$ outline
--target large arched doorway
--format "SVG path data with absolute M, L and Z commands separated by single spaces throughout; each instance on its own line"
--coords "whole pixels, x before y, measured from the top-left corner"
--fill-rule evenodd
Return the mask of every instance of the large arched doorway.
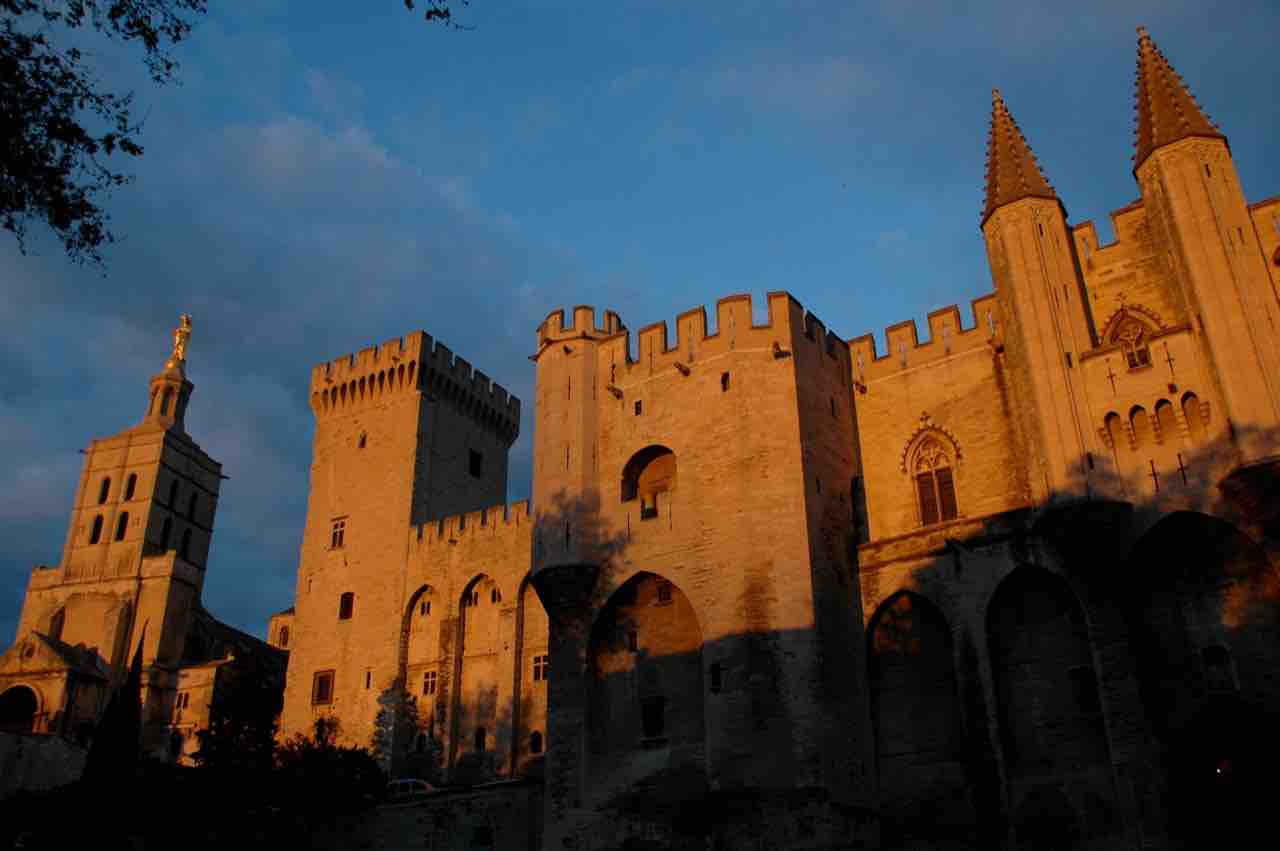
M 27 733 L 34 732 L 39 708 L 39 701 L 34 691 L 26 686 L 13 686 L 0 695 L 0 731 L 14 733 Z
M 1074 847 L 1070 844 L 1043 846 L 1043 813 L 1051 800 L 1059 822 L 1079 824 L 1079 842 L 1113 833 L 1119 828 L 1111 802 L 1114 798 L 1108 745 L 1103 722 L 1098 683 L 1083 610 L 1064 580 L 1042 569 L 1022 568 L 1014 571 L 999 587 L 988 609 L 987 628 L 992 671 L 995 683 L 1002 751 L 1015 830 L 1022 847 Z M 1064 807 L 1088 813 L 1088 824 L 1073 815 L 1068 819 Z M 1064 840 L 1061 834 L 1048 836 L 1057 844 Z
M 460 599 L 460 620 L 455 656 L 457 669 L 455 674 L 456 692 L 453 699 L 451 750 L 453 757 L 453 780 L 464 784 L 480 782 L 494 778 L 499 762 L 496 734 L 499 723 L 499 705 L 500 630 L 502 595 L 497 585 L 488 575 L 479 575 L 468 584 Z
M 1270 776 L 1279 754 L 1274 732 L 1280 716 L 1280 584 L 1280 575 L 1253 541 L 1225 521 L 1195 512 L 1176 512 L 1157 523 L 1134 548 L 1127 584 L 1127 611 L 1144 708 L 1150 726 L 1155 784 L 1163 792 L 1168 832 L 1176 847 L 1207 847 L 1263 829 L 1271 795 Z
M 963 761 L 962 721 L 954 667 L 952 634 L 941 612 L 925 598 L 910 592 L 899 592 L 883 603 L 872 618 L 868 631 L 868 660 L 882 817 L 886 841 L 892 844 L 910 837 L 942 837 L 954 839 L 971 832 L 975 823 Z
M 549 623 L 547 614 L 532 584 L 526 581 L 521 588 L 518 620 L 520 639 L 518 648 L 516 712 L 513 753 L 516 774 L 537 773 L 540 769 L 549 743 L 547 739 L 547 700 L 548 682 L 551 675 L 549 651 Z
M 618 800 L 630 794 L 692 800 L 705 789 L 705 737 L 702 671 L 702 636 L 696 613 L 684 593 L 670 581 L 650 573 L 639 573 L 618 589 L 598 616 L 591 633 L 588 658 L 589 696 L 588 742 L 590 778 L 586 788 L 593 790 L 599 801 Z M 649 788 L 659 770 L 663 782 Z

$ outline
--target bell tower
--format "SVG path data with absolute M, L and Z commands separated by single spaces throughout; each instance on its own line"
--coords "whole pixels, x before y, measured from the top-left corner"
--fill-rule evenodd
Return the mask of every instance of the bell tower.
M 1062 203 L 1041 170 L 998 90 L 994 91 L 988 152 L 986 198 L 982 224 L 994 284 L 1004 319 L 1005 357 L 1018 402 L 1014 413 L 1027 464 L 1025 472 L 1028 497 L 1037 502 L 1059 495 L 1085 495 L 1090 469 L 1091 436 L 1080 420 L 1082 386 L 1075 364 L 1080 353 L 1092 347 L 1092 331 Z
M 1280 312 L 1225 135 L 1205 116 L 1186 86 L 1144 28 L 1138 30 L 1135 174 L 1154 230 L 1164 244 L 1168 262 L 1184 298 L 1193 328 L 1224 406 L 1229 429 L 1247 459 L 1275 452 L 1280 416 Z

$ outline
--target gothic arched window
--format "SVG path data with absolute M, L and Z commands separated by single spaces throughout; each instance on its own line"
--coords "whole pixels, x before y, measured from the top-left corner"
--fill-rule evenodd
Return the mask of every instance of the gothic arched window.
M 1118 343 L 1121 347 L 1128 369 L 1132 370 L 1145 368 L 1151 366 L 1151 356 L 1149 346 L 1149 338 L 1151 331 L 1147 324 L 1130 314 L 1125 313 L 1115 324 L 1108 337 L 1108 342 L 1112 344 Z
M 913 472 L 915 480 L 922 524 L 926 526 L 954 519 L 958 516 L 958 510 L 951 457 L 940 440 L 934 437 L 927 437 L 920 444 L 914 454 Z

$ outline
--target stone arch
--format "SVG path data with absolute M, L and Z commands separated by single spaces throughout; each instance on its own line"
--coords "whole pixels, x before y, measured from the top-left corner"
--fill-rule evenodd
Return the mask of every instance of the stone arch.
M 1152 429 L 1149 415 L 1143 406 L 1137 404 L 1131 408 L 1129 415 L 1135 449 L 1152 444 Z
M 694 608 L 684 593 L 673 583 L 653 573 L 638 572 L 613 593 L 593 623 L 588 646 L 588 717 L 587 721 L 588 777 L 586 787 L 602 797 L 632 790 L 654 780 L 658 771 L 693 785 L 667 784 L 648 795 L 691 794 L 694 787 L 705 784 L 705 734 L 701 628 Z
M 1011 808 L 1015 812 L 1044 783 L 1061 783 L 1064 779 L 1112 798 L 1109 748 L 1103 723 L 1100 693 L 1084 610 L 1073 591 L 1063 579 L 1041 568 L 1021 567 L 1013 571 L 996 590 L 987 611 L 988 644 L 997 703 L 1001 745 Z
M 421 724 L 434 729 L 435 720 L 444 714 L 437 710 L 449 691 L 445 682 L 444 648 L 446 644 L 443 633 L 448 621 L 444 598 L 431 585 L 423 584 L 411 595 L 401 619 L 399 676 L 405 688 L 417 700 Z
M 1280 683 L 1273 673 L 1280 668 L 1280 570 L 1270 563 L 1263 548 L 1234 526 L 1219 518 L 1189 510 L 1168 514 L 1148 530 L 1135 546 L 1128 564 L 1125 602 L 1141 695 L 1152 739 L 1168 779 L 1166 810 L 1171 814 L 1170 832 L 1197 847 L 1210 841 L 1199 814 L 1212 810 L 1216 815 L 1212 822 L 1242 832 L 1265 816 L 1274 764 L 1280 756 L 1273 729 L 1280 716 Z
M 495 733 L 501 723 L 510 723 L 498 706 L 501 645 L 499 634 L 501 602 L 492 598 L 498 584 L 488 575 L 481 572 L 468 582 L 459 599 L 459 617 L 454 653 L 451 737 L 451 763 L 454 769 L 454 779 L 463 783 L 473 783 L 494 778 L 498 764 Z M 483 750 L 476 748 L 481 728 L 485 731 Z
M 893 594 L 881 604 L 868 623 L 868 666 L 882 815 L 887 832 L 899 836 L 955 836 L 975 824 L 963 759 L 963 729 L 951 631 L 941 611 L 922 595 L 906 590 Z
M 526 576 L 518 593 L 516 662 L 516 685 L 513 707 L 514 715 L 513 724 L 512 761 L 517 774 L 537 772 L 546 748 L 547 738 L 547 699 L 549 668 L 549 618 L 530 580 Z M 535 736 L 539 746 L 536 750 L 531 746 Z
M 668 447 L 658 444 L 652 444 L 634 453 L 624 466 L 621 479 L 621 501 L 641 500 L 641 516 L 656 516 L 659 496 L 676 488 L 677 480 L 677 461 L 675 453 Z
M 33 688 L 24 684 L 17 684 L 0 693 L 0 731 L 11 733 L 26 733 L 35 732 L 40 718 L 41 701 L 38 692 Z

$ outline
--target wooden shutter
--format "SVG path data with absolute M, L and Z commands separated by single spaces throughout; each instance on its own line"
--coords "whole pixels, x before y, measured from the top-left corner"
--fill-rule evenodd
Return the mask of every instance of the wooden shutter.
M 958 510 L 953 478 L 951 469 L 946 466 L 935 471 L 941 516 L 942 521 L 954 519 L 958 514 Z

